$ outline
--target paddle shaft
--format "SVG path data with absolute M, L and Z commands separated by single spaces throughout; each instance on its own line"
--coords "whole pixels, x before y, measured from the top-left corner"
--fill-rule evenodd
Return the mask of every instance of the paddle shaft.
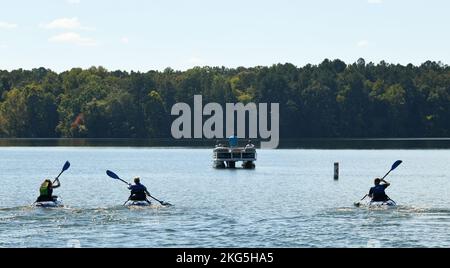
M 393 170 L 392 169 L 380 180 L 384 180 Z
M 128 185 L 131 185 L 129 183 L 124 180 L 123 180 L 119 178 L 116 178 L 119 180 L 123 182 Z
M 68 161 L 67 160 L 62 170 L 59 174 L 55 179 L 53 182 L 53 184 L 57 181 L 62 174 L 68 169 L 69 169 L 70 165 L 70 162 Z
M 65 170 L 62 170 L 58 176 L 57 176 L 53 182 L 53 184 L 56 182 L 63 173 Z
M 164 202 L 161 201 L 152 196 L 153 195 L 147 194 L 148 196 L 157 201 L 161 204 L 164 205 Z

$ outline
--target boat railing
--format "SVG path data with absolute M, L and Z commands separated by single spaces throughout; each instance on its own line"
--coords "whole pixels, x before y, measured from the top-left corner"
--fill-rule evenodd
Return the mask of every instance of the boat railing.
M 251 148 L 236 148 L 220 147 L 214 149 L 214 155 L 213 157 L 215 161 L 256 161 L 257 154 L 255 149 L 250 147 Z

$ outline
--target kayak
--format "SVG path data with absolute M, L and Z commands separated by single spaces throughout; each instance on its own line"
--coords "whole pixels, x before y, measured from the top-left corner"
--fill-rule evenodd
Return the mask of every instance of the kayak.
M 361 207 L 376 208 L 393 208 L 397 207 L 397 205 L 394 200 L 390 200 L 386 201 L 381 201 L 377 202 L 373 201 L 364 202 L 360 201 L 361 202 L 356 202 L 353 204 L 357 207 Z
M 145 201 L 129 201 L 124 205 L 127 207 L 147 207 L 151 206 L 151 203 L 149 203 Z
M 60 199 L 56 199 L 55 201 L 51 201 L 37 202 L 33 204 L 34 207 L 47 208 L 52 208 L 65 207 Z

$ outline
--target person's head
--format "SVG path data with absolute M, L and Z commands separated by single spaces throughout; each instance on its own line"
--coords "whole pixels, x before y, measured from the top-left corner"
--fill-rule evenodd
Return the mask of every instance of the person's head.
M 134 180 L 135 185 L 136 184 L 140 184 L 140 178 L 139 177 L 135 177 Z
M 45 184 L 48 188 L 51 187 L 52 187 L 52 181 L 49 179 L 45 179 L 43 183 L 44 186 Z
M 374 181 L 375 186 L 376 185 L 379 185 L 381 183 L 381 179 L 380 178 L 376 178 Z

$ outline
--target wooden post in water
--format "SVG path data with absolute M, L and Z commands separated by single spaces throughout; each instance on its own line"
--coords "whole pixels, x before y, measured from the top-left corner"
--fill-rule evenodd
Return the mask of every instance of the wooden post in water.
M 334 164 L 334 180 L 339 180 L 339 164 L 340 163 L 336 162 Z

